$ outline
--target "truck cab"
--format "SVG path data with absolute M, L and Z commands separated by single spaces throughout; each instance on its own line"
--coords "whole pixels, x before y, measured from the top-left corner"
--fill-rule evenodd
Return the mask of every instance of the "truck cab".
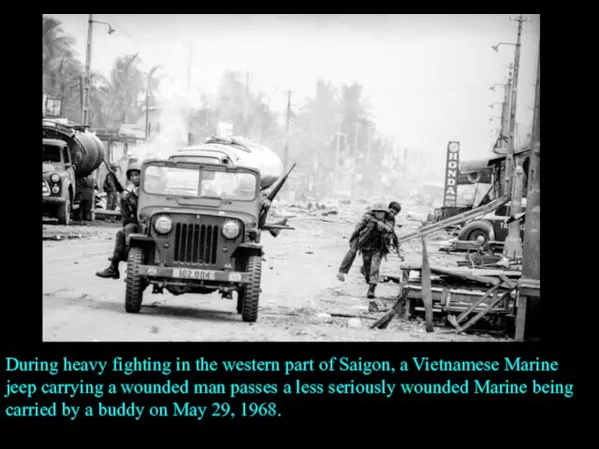
M 85 126 L 66 123 L 58 119 L 42 119 L 42 192 L 43 214 L 52 217 L 57 217 L 59 224 L 69 225 L 71 211 L 75 212 L 76 218 L 93 222 L 95 197 L 94 189 L 96 170 L 102 163 L 104 156 L 104 150 L 102 142 L 93 134 L 87 131 Z
M 260 243 L 260 216 L 261 210 L 260 171 L 255 168 L 229 165 L 218 163 L 179 162 L 171 160 L 147 160 L 142 164 L 138 207 L 139 232 L 129 236 L 125 305 L 126 313 L 136 313 L 140 311 L 145 289 L 152 283 L 154 293 L 161 293 L 165 289 L 175 295 L 191 293 L 204 294 L 219 291 L 223 298 L 233 299 L 233 293 L 237 294 L 237 311 L 245 322 L 257 321 L 262 261 L 262 247 Z
M 69 225 L 70 219 L 70 214 L 74 196 L 74 192 L 76 181 L 74 169 L 71 160 L 69 148 L 65 141 L 57 139 L 42 138 L 42 203 L 44 212 L 57 217 L 59 224 Z

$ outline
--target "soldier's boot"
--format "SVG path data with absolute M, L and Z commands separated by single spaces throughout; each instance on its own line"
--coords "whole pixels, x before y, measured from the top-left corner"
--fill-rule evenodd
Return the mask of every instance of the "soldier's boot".
M 340 271 L 337 275 L 337 279 L 340 281 L 345 281 L 345 274 Z
M 375 292 L 376 284 L 369 284 L 369 287 L 367 295 L 368 298 L 375 298 Z
M 103 271 L 99 272 L 95 274 L 100 277 L 105 278 L 119 279 L 120 275 L 118 267 L 118 261 L 115 261 L 115 259 L 111 259 L 111 263 L 109 267 Z

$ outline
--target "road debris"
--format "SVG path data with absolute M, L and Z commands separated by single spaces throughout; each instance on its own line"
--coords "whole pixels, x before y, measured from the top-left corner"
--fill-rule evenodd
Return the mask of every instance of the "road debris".
M 348 320 L 348 327 L 351 328 L 361 328 L 362 326 L 362 322 L 360 318 L 352 318 Z

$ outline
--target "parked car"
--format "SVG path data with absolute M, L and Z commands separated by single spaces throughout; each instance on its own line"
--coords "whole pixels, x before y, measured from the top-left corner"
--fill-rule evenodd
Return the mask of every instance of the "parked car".
M 508 202 L 497 209 L 493 212 L 481 218 L 469 222 L 463 227 L 456 239 L 463 241 L 469 240 L 473 241 L 477 240 L 484 244 L 488 242 L 504 242 L 508 234 L 508 221 L 510 218 L 510 212 L 511 202 Z M 524 237 L 524 220 L 521 220 L 520 230 L 522 240 Z M 522 211 L 526 212 L 526 199 L 522 198 Z

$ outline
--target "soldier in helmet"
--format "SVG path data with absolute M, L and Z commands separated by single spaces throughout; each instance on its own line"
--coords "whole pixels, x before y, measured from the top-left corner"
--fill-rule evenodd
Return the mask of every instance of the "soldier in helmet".
M 120 261 L 126 261 L 127 257 L 127 248 L 126 244 L 127 238 L 130 234 L 137 232 L 138 228 L 137 214 L 138 198 L 138 191 L 140 182 L 141 168 L 139 163 L 133 162 L 129 167 L 126 173 L 128 179 L 133 186 L 133 190 L 121 193 L 121 204 L 120 204 L 123 228 L 117 232 L 114 250 L 110 266 L 102 272 L 97 272 L 96 275 L 100 277 L 118 279 L 120 275 L 118 267 Z
M 107 174 L 103 184 L 103 189 L 106 194 L 106 201 L 107 199 L 106 208 L 108 210 L 113 210 L 116 208 L 118 196 L 115 181 L 116 171 L 121 169 L 117 164 L 111 164 L 110 167 L 112 171 Z
M 394 231 L 395 216 L 401 209 L 399 203 L 393 202 L 388 206 L 383 203 L 377 203 L 369 212 L 365 214 L 357 225 L 350 239 L 350 249 L 342 261 L 337 278 L 343 282 L 359 250 L 362 254 L 364 264 L 360 271 L 370 285 L 367 297 L 374 297 L 374 292 L 379 276 L 378 272 L 382 259 L 388 252 L 389 242 L 396 238 Z

